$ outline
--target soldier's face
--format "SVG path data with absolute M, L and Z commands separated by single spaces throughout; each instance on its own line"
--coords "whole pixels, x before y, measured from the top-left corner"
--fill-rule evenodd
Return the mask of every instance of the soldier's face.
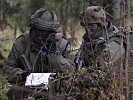
M 34 41 L 38 44 L 42 45 L 47 39 L 50 33 L 49 31 L 46 31 L 38 29 L 35 31 L 35 37 L 34 35 L 35 40 Z
M 98 25 L 96 24 L 88 24 L 88 27 L 92 32 L 96 32 L 94 31 L 98 29 Z
M 97 32 L 101 29 L 100 25 L 99 25 L 95 23 L 89 23 L 86 28 L 87 32 L 89 29 L 90 33 L 88 33 L 92 36 L 96 34 L 97 34 Z

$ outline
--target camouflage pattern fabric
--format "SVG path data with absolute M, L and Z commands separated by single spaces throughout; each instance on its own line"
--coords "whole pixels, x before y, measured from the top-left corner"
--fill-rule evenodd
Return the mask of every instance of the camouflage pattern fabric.
M 80 59 L 83 60 L 83 65 L 81 70 L 85 68 L 86 70 L 86 74 L 77 78 L 77 82 L 76 85 L 74 85 L 77 90 L 79 93 L 76 98 L 80 98 L 84 100 L 88 100 L 88 98 L 97 99 L 100 97 L 102 91 L 102 95 L 107 95 L 103 97 L 108 97 L 102 99 L 111 99 L 112 96 L 109 94 L 113 92 L 111 91 L 107 91 L 111 88 L 112 84 L 111 84 L 113 77 L 111 76 L 115 75 L 116 81 L 117 86 L 118 86 L 120 79 L 119 81 L 120 68 L 120 64 L 123 63 L 125 56 L 126 47 L 120 45 L 123 42 L 123 45 L 125 41 L 121 34 L 117 28 L 109 22 L 110 25 L 107 28 L 108 39 L 107 41 L 103 39 L 92 39 L 91 43 L 88 38 L 87 40 L 85 37 L 86 33 L 83 38 L 84 44 L 82 54 Z M 92 94 L 83 94 L 81 93 L 85 93 L 88 91 L 89 93 L 92 92 Z M 120 41 L 123 39 L 124 41 Z M 97 98 L 93 98 L 93 96 L 95 97 Z M 91 88 L 92 90 L 89 89 Z M 79 88 L 80 87 L 82 88 Z M 85 90 L 87 91 L 84 91 Z
M 23 72 L 23 68 L 19 68 L 19 66 L 16 66 L 17 60 L 20 55 L 25 53 L 26 46 L 28 45 L 25 39 L 25 36 L 28 35 L 28 34 L 24 35 L 23 35 L 17 38 L 13 45 L 11 52 L 9 54 L 6 65 L 5 64 L 4 69 L 6 76 L 10 82 L 11 81 L 16 82 L 17 79 L 15 78 L 17 75 L 22 73 Z M 64 57 L 68 54 L 69 54 L 70 46 L 71 45 L 66 44 L 69 42 L 64 38 L 62 38 L 62 36 L 58 34 L 56 34 L 56 36 L 58 40 L 56 44 L 57 44 L 56 52 L 48 55 L 50 62 L 49 62 L 51 66 L 51 69 L 52 67 L 54 71 L 55 69 L 65 71 L 67 70 L 71 70 L 73 69 L 67 58 Z M 31 61 L 33 61 L 34 58 L 33 57 Z M 32 64 L 34 62 L 30 62 L 32 66 Z M 37 66 L 35 67 L 39 67 L 41 66 Z M 35 72 L 37 71 L 32 71 Z M 50 70 L 50 67 L 49 68 Z M 12 80 L 13 79 L 15 80 Z
M 40 64 L 36 63 L 34 66 L 34 70 L 33 68 L 32 72 L 64 72 L 71 72 L 73 70 L 73 66 L 71 65 L 69 60 L 67 58 L 70 52 L 70 46 L 69 42 L 58 33 L 57 32 L 56 37 L 58 41 L 56 43 L 56 52 L 48 54 L 47 55 L 48 63 L 44 64 L 47 66 L 42 66 L 44 65 L 40 63 L 43 63 L 39 57 L 39 56 L 43 56 L 40 54 L 38 57 L 37 61 Z M 22 80 L 22 76 L 20 75 L 24 72 L 24 68 L 21 67 L 23 66 L 18 66 L 17 63 L 17 59 L 18 59 L 20 55 L 25 54 L 25 52 L 28 46 L 29 47 L 30 47 L 27 41 L 30 40 L 29 34 L 27 33 L 23 35 L 22 35 L 16 39 L 13 45 L 12 49 L 9 54 L 6 65 L 4 67 L 4 73 L 6 77 L 9 81 L 11 83 L 20 85 L 25 83 Z M 29 57 L 31 59 L 28 59 L 31 65 L 33 65 L 34 62 L 31 62 L 36 58 L 32 58 L 32 57 L 36 57 L 36 56 L 38 52 L 32 52 L 32 53 L 34 56 L 31 55 L 31 49 L 28 50 L 30 50 L 29 53 L 27 53 L 26 57 L 28 58 L 29 54 L 30 54 L 31 57 Z M 13 95 L 12 95 L 10 91 L 14 91 L 16 90 L 9 90 L 9 93 L 8 93 L 10 97 L 8 98 L 12 98 Z M 16 98 L 18 94 L 15 92 L 14 96 L 16 96 Z M 21 93 L 23 91 L 20 91 L 20 95 Z M 19 100 L 20 99 L 16 99 L 17 100 Z M 8 99 L 11 100 L 13 99 Z M 47 61 L 46 59 L 45 61 Z M 13 89 L 15 89 L 14 87 Z M 27 39 L 29 40 L 26 40 Z M 42 70 L 39 70 L 40 69 Z

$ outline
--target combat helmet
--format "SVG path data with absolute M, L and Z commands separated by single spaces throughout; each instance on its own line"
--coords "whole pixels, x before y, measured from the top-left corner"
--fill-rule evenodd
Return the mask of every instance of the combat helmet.
M 30 21 L 30 25 L 28 26 L 33 27 L 34 27 L 39 29 L 47 31 L 51 31 L 56 32 L 60 25 L 60 23 L 58 22 L 56 14 L 51 10 L 49 9 L 44 9 L 42 8 L 38 10 L 31 16 Z
M 80 13 L 80 23 L 83 27 L 84 26 L 88 24 L 95 23 L 102 24 L 100 25 L 105 26 L 106 22 L 106 15 L 104 9 L 100 6 L 91 6 L 85 9 L 85 10 Z

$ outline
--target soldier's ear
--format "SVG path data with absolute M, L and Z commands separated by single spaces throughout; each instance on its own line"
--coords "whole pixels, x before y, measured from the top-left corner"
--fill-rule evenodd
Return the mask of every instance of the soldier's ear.
M 82 11 L 79 16 L 80 20 L 84 17 L 84 13 L 86 12 Z
M 80 24 L 81 26 L 85 26 L 84 21 L 85 13 L 86 12 L 82 11 L 79 16 L 80 20 Z

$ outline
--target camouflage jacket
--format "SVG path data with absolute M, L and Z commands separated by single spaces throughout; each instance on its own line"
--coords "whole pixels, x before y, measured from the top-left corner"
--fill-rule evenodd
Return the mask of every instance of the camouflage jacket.
M 35 52 L 37 51 L 33 50 L 35 45 L 33 43 L 29 33 L 26 33 L 17 38 L 13 44 L 12 50 L 10 52 L 7 61 L 6 65 L 2 68 L 4 68 L 4 72 L 6 77 L 9 81 L 10 82 L 14 83 L 15 82 L 18 80 L 20 80 L 20 81 L 22 80 L 17 78 L 22 74 L 24 70 L 23 66 L 17 64 L 17 61 L 20 56 L 20 55 L 25 54 L 26 57 L 32 66 L 33 68 L 33 63 L 35 63 L 34 68 L 31 69 L 33 69 L 32 72 L 47 72 L 60 71 L 64 72 L 68 70 L 69 71 L 71 71 L 73 68 L 70 63 L 71 62 L 67 59 L 67 55 L 69 55 L 70 51 L 70 45 L 68 41 L 64 38 L 63 37 L 63 36 L 58 33 L 56 33 L 55 37 L 57 41 L 56 42 L 56 51 L 53 53 L 47 54 L 45 57 L 40 53 L 37 58 L 37 55 L 39 51 Z M 36 58 L 36 62 L 35 60 Z
M 81 58 L 79 58 L 83 60 L 83 65 L 87 67 L 94 65 L 92 64 L 96 65 L 96 63 L 99 67 L 99 65 L 106 66 L 106 65 L 109 61 L 113 63 L 113 66 L 118 66 L 113 68 L 115 69 L 113 70 L 118 71 L 120 67 L 118 67 L 123 60 L 120 59 L 124 59 L 125 56 L 126 46 L 123 45 L 127 45 L 126 44 L 124 39 L 126 38 L 120 33 L 119 32 L 119 31 L 115 26 L 110 23 L 109 24 L 107 28 L 107 30 L 108 38 L 106 42 L 105 41 L 104 37 L 103 39 L 102 37 L 96 40 L 91 40 L 94 42 L 92 43 L 91 41 L 91 44 L 88 40 L 87 41 L 84 37 L 86 34 L 83 37 L 84 40 L 83 39 L 82 46 L 83 44 L 82 48 L 79 49 L 79 53 L 81 49 L 82 51 Z M 121 40 L 123 40 L 124 41 L 122 46 L 121 45 Z M 78 56 L 78 53 L 77 54 Z

